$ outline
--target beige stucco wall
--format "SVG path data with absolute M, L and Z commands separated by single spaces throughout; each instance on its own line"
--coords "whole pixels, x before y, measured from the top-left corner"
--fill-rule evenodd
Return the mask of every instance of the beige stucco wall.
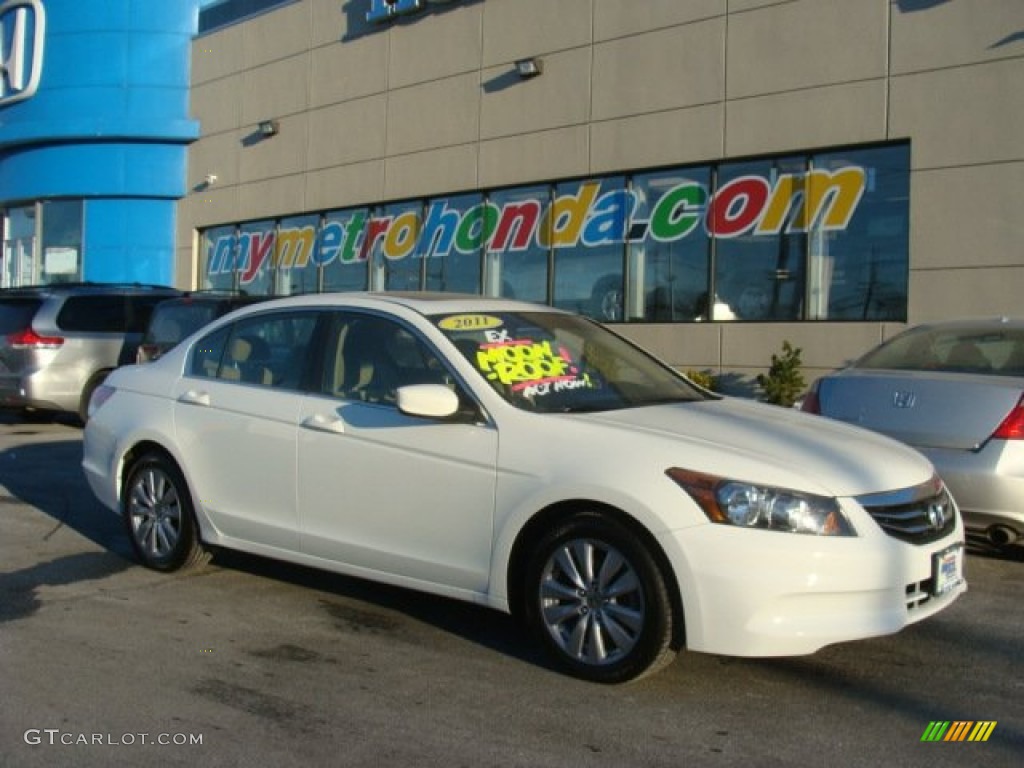
M 208 225 L 463 190 L 753 155 L 900 139 L 912 141 L 910 322 L 967 314 L 1018 313 L 1024 282 L 1024 224 L 1019 205 L 1024 193 L 1024 1 L 919 0 L 465 0 L 381 28 L 363 21 L 369 0 L 304 0 L 197 39 L 193 52 L 192 115 L 202 123 L 202 137 L 190 150 L 190 194 L 180 205 L 177 272 L 184 286 L 195 282 L 194 232 Z M 808 375 L 840 365 L 903 326 L 859 323 L 720 324 L 621 327 L 624 332 L 681 367 L 725 373 L 740 386 L 765 369 L 785 338 L 802 349 Z M 511 74 L 516 58 L 541 56 L 544 75 L 522 82 Z M 266 118 L 281 122 L 278 136 L 256 141 L 256 124 Z M 209 173 L 218 177 L 207 189 L 200 184 Z

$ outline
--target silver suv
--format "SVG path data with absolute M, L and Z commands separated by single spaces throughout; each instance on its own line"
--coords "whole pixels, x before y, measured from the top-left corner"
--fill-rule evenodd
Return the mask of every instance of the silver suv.
M 76 283 L 0 290 L 0 407 L 20 409 L 26 416 L 39 412 L 68 412 L 77 415 L 84 424 L 90 395 L 112 369 L 126 362 L 134 362 L 137 348 L 154 307 L 162 301 L 182 294 L 176 289 L 160 286 Z

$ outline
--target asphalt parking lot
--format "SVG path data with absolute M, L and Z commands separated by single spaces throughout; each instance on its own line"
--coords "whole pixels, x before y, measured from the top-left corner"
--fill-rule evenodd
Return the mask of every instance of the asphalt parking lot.
M 754 661 L 687 653 L 657 676 L 626 686 L 601 688 L 556 673 L 507 617 L 476 607 L 224 552 L 198 573 L 164 576 L 138 567 L 117 519 L 94 501 L 80 473 L 81 429 L 65 424 L 31 424 L 0 416 L 0 766 L 220 765 L 333 766 L 585 766 L 1018 765 L 1024 750 L 1024 683 L 1021 679 L 1021 607 L 1024 561 L 971 554 L 967 563 L 970 591 L 948 611 L 892 637 L 835 646 L 810 657 Z M 922 742 L 922 736 L 932 722 L 995 722 L 985 742 Z

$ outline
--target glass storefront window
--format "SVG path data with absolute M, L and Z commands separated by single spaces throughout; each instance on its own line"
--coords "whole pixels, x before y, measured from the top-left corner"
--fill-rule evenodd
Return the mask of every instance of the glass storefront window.
M 45 201 L 41 204 L 42 214 L 42 268 L 39 282 L 47 284 L 79 281 L 82 273 L 82 236 L 83 202 L 79 200 Z
M 432 199 L 426 209 L 420 243 L 417 250 L 426 257 L 426 277 L 425 288 L 429 290 L 478 294 L 481 290 L 481 261 L 484 243 L 493 219 L 493 208 L 486 205 L 482 194 L 471 194 L 445 198 Z
M 369 216 L 369 209 L 361 208 L 326 212 L 318 238 L 316 257 L 318 264 L 323 270 L 323 291 L 362 291 L 368 287 L 368 273 L 367 244 L 365 231 Z
M 713 199 L 709 203 L 706 216 L 707 227 L 714 237 L 714 269 L 715 319 L 768 320 L 799 320 L 803 309 L 805 270 L 806 233 L 794 230 L 784 202 L 791 177 L 798 184 L 806 167 L 803 158 L 778 158 L 773 160 L 724 165 L 720 167 Z
M 550 189 L 547 185 L 499 191 L 490 195 L 490 201 L 498 212 L 498 220 L 493 234 L 488 243 L 487 266 L 487 294 L 547 304 L 550 248 L 537 242 L 550 236 L 541 232 L 544 212 L 549 208 Z
M 239 227 L 236 264 L 239 272 L 238 285 L 241 290 L 256 295 L 271 295 L 273 291 L 273 258 L 276 235 L 276 225 L 273 220 L 249 222 Z
M 273 263 L 275 271 L 275 295 L 290 295 L 317 291 L 319 273 L 317 260 L 315 256 L 318 244 L 320 217 L 315 215 L 308 215 L 283 219 L 278 228 L 275 239 Z
M 623 317 L 623 270 L 626 229 L 631 207 L 623 176 L 559 184 L 555 189 L 555 197 L 546 216 L 554 257 L 553 290 L 552 304 L 557 307 L 589 316 L 602 321 L 621 321 Z
M 367 230 L 368 245 L 371 262 L 372 288 L 393 291 L 419 290 L 422 285 L 423 256 L 417 247 L 421 230 L 423 207 L 419 201 L 386 206 L 370 219 Z
M 652 322 L 705 320 L 708 308 L 710 241 L 703 223 L 710 184 L 710 168 L 698 168 L 638 175 L 633 178 L 633 193 L 636 201 L 629 253 L 630 283 L 637 287 L 630 296 L 628 317 L 632 320 Z
M 238 248 L 238 242 L 235 226 L 210 228 L 204 232 L 202 243 L 203 262 L 200 267 L 202 278 L 200 285 L 201 289 L 216 290 L 230 290 L 236 288 L 236 268 Z
M 905 321 L 907 317 L 909 226 L 909 152 L 906 145 L 882 148 L 829 153 L 812 156 L 813 169 L 833 174 L 846 173 L 853 182 L 862 168 L 863 197 L 858 200 L 848 224 L 842 228 L 826 229 L 827 222 L 820 216 L 810 233 L 809 266 L 811 277 L 808 319 L 833 320 L 878 320 Z M 852 204 L 853 191 L 848 195 Z
M 3 287 L 10 287 L 33 284 L 39 282 L 36 278 L 37 264 L 35 256 L 37 215 L 36 205 L 13 207 L 5 211 L 3 223 Z
M 212 229 L 203 234 L 208 287 L 236 286 L 253 293 L 417 289 L 478 293 L 550 304 L 609 322 L 779 321 L 818 320 L 906 320 L 909 266 L 909 143 L 881 147 L 848 149 L 537 185 L 328 212 Z
M 1 210 L 3 231 L 2 274 L 2 287 L 73 282 L 82 279 L 83 219 L 84 204 L 82 199 L 42 201 Z

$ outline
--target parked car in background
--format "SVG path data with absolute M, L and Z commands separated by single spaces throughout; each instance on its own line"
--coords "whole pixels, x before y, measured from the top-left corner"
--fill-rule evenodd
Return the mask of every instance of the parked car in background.
M 154 306 L 167 299 L 181 295 L 180 291 L 168 287 L 131 284 L 74 283 L 0 290 L 0 407 L 17 409 L 28 414 L 63 412 L 77 414 L 84 422 L 91 393 L 115 367 L 135 359 L 136 351 Z
M 142 363 L 155 360 L 182 340 L 213 320 L 237 308 L 265 300 L 270 297 L 215 291 L 199 291 L 187 293 L 177 298 L 161 302 L 154 310 L 137 351 L 135 362 Z
M 119 368 L 96 392 L 84 437 L 83 467 L 90 486 L 103 504 L 121 515 L 136 555 L 149 567 L 168 572 L 203 560 L 203 545 L 226 547 L 488 605 L 521 617 L 562 666 L 585 679 L 612 684 L 637 677 L 666 664 L 681 646 L 723 655 L 768 656 L 810 654 L 826 644 L 891 633 L 947 608 L 963 590 L 963 528 L 954 503 L 924 456 L 884 436 L 786 409 L 710 394 L 592 319 L 514 300 L 433 294 L 307 294 L 243 308 L 216 321 L 151 364 Z
M 1024 320 L 1001 317 L 931 323 L 916 326 L 883 343 L 846 368 L 817 380 L 803 402 L 802 409 L 878 431 L 915 447 L 933 462 L 961 509 L 970 536 L 1002 549 L 1017 544 L 1024 535 Z

